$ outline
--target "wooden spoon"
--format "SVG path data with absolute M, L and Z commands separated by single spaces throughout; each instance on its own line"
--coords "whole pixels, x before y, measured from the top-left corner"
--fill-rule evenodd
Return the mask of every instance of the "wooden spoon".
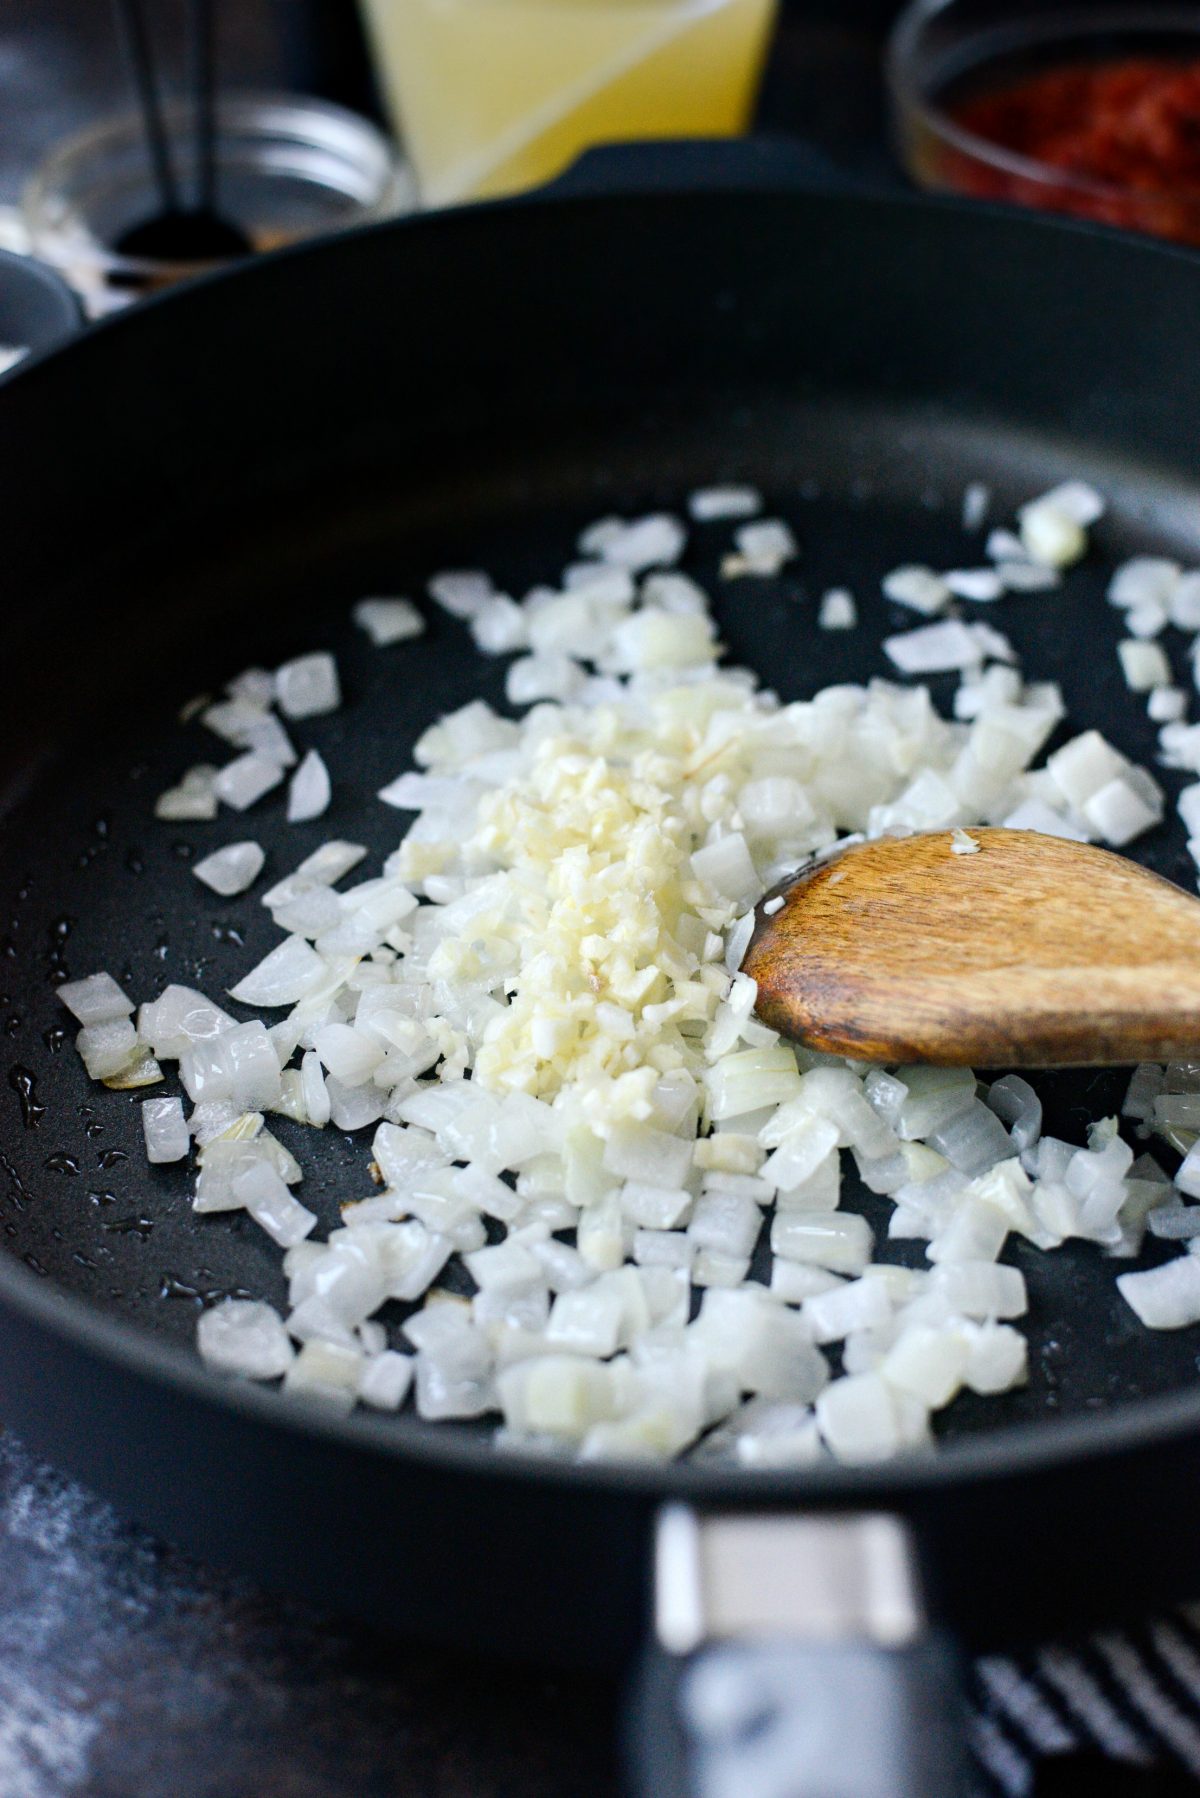
M 769 1026 L 818 1050 L 878 1062 L 1034 1067 L 1163 1061 L 1200 1054 L 1200 900 L 1121 856 L 1093 846 L 1028 831 L 982 828 L 968 832 L 979 851 L 955 854 L 948 831 L 867 842 L 795 877 L 772 916 L 762 907 L 742 968 L 758 983 L 757 1015 Z

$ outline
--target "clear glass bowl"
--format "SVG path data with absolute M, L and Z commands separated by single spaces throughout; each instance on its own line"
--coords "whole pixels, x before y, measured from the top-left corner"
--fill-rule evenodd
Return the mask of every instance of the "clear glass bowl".
M 1079 4 L 1077 0 L 1026 0 L 913 0 L 894 26 L 888 49 L 887 68 L 897 149 L 908 172 L 923 187 L 1057 212 L 1200 245 L 1200 189 L 1117 185 L 1023 155 L 969 129 L 953 115 L 965 101 L 1044 71 L 1144 56 L 1200 65 L 1200 8 L 1155 4 Z
M 217 208 L 241 228 L 255 249 L 264 251 L 410 209 L 415 201 L 410 177 L 392 142 L 370 122 L 342 108 L 310 97 L 237 92 L 219 98 L 216 111 Z M 197 265 L 160 262 L 119 254 L 113 247 L 129 227 L 155 214 L 159 205 L 140 117 L 132 113 L 105 121 L 55 147 L 27 184 L 22 204 L 34 254 L 61 270 L 95 313 L 197 272 Z M 192 114 L 185 102 L 174 102 L 164 109 L 170 151 L 185 206 L 195 189 Z

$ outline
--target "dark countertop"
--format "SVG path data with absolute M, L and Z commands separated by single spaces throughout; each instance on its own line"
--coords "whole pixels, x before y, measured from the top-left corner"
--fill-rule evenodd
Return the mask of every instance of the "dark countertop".
M 9 1798 L 336 1798 L 609 1798 L 614 1791 L 615 1694 L 599 1681 L 502 1668 L 395 1642 L 363 1628 L 276 1601 L 157 1543 L 117 1517 L 107 1505 L 35 1462 L 10 1436 L 0 1436 L 0 1795 Z
M 617 1690 L 596 1678 L 498 1666 L 414 1645 L 264 1594 L 151 1539 L 87 1492 L 35 1461 L 10 1437 L 0 1435 L 0 1798 L 503 1798 L 616 1798 Z M 0 201 L 14 201 L 25 176 L 49 143 L 127 101 L 107 8 L 93 0 L 43 0 L 0 13 Z M 883 5 L 866 0 L 813 1 L 788 10 L 766 84 L 761 117 L 769 130 L 799 134 L 852 175 L 894 180 L 883 142 L 876 47 Z M 351 103 L 370 104 L 362 67 L 337 24 L 338 0 L 317 5 L 318 28 L 301 29 L 299 0 L 242 0 L 223 17 L 225 62 L 241 84 L 317 87 Z M 1007 1661 L 976 1685 L 975 1743 L 1002 1788 L 997 1768 L 1021 1769 L 1011 1750 L 1011 1716 L 1025 1686 Z M 1102 1795 L 1148 1790 L 1128 1767 L 1116 1773 L 1091 1762 L 1079 1785 L 1053 1776 L 1038 1791 Z M 154 14 L 178 46 L 181 0 L 160 0 Z M 1070 1741 L 1068 1706 L 1057 1727 Z

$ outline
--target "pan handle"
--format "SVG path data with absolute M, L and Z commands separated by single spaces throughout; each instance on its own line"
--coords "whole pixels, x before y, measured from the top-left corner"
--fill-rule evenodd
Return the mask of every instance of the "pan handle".
M 962 1707 L 953 1645 L 926 1628 L 909 1533 L 895 1517 L 873 1514 L 700 1516 L 683 1506 L 670 1506 L 658 1520 L 655 1565 L 655 1637 L 639 1668 L 631 1718 L 632 1789 L 637 1798 L 960 1798 L 966 1787 Z

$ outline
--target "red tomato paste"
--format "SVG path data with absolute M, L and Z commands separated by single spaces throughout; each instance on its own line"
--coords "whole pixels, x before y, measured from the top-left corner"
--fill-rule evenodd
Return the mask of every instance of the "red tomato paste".
M 953 167 L 954 184 L 981 195 L 1080 214 L 1107 222 L 1200 243 L 1200 60 L 1139 57 L 1058 67 L 988 90 L 949 108 L 953 119 L 973 134 L 1063 174 L 1064 182 L 1030 179 L 961 159 Z M 1079 180 L 1110 191 L 1088 193 L 1070 183 Z

